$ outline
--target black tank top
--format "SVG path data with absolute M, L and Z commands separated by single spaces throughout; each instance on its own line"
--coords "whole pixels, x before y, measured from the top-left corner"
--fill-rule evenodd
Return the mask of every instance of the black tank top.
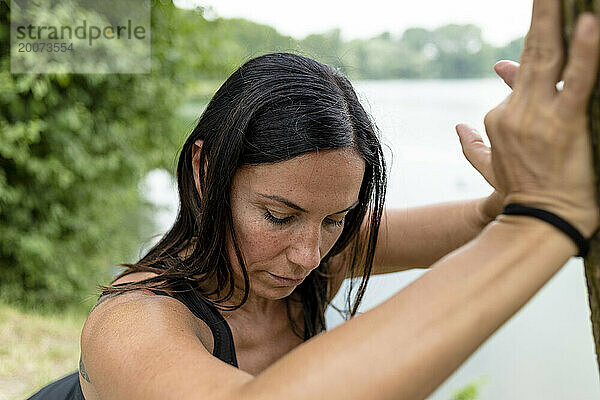
M 212 355 L 237 368 L 238 367 L 234 343 L 230 327 L 226 321 L 216 308 L 209 302 L 203 299 L 192 291 L 182 292 L 176 293 L 176 296 L 168 294 L 167 292 L 150 288 L 149 290 L 158 295 L 168 296 L 174 298 L 182 303 L 198 318 L 205 322 L 209 327 L 213 335 L 214 348 Z M 99 297 L 98 301 L 90 311 L 91 312 L 98 304 L 107 299 L 123 293 L 123 292 L 108 294 L 103 292 Z
M 163 295 L 172 297 L 181 302 L 197 317 L 204 321 L 209 327 L 213 335 L 214 348 L 212 355 L 237 368 L 238 367 L 235 349 L 231 330 L 227 322 L 215 307 L 210 303 L 199 296 L 193 291 L 177 293 L 177 297 L 170 295 L 164 291 L 153 289 L 147 289 L 158 295 Z M 45 386 L 27 400 L 85 400 L 79 381 L 79 371 L 76 371 L 64 377 Z M 103 301 L 111 297 L 122 294 L 123 292 L 108 294 L 104 291 L 99 297 L 97 303 L 91 308 L 90 312 Z
M 214 347 L 212 355 L 237 368 L 238 367 L 234 343 L 231 330 L 227 322 L 215 307 L 209 302 L 192 292 L 186 292 L 184 293 L 178 293 L 178 298 L 171 296 L 180 301 L 197 317 L 206 323 L 212 331 Z M 163 291 L 153 289 L 149 289 L 154 293 L 160 295 L 170 296 L 169 294 Z

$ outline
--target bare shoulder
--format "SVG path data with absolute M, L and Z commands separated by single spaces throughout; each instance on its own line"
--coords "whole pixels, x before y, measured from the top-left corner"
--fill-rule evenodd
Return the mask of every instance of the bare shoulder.
M 101 321 L 105 323 L 104 319 L 109 315 L 114 313 L 113 308 L 118 308 L 121 313 L 114 316 L 114 318 L 125 318 L 131 314 L 129 312 L 123 313 L 124 311 L 144 309 L 148 312 L 157 313 L 164 313 L 161 320 L 167 318 L 171 324 L 175 318 L 180 323 L 192 321 L 188 317 L 189 311 L 182 303 L 171 297 L 157 295 L 146 289 L 139 289 L 112 296 L 103 296 L 90 313 L 84 326 L 84 333 L 90 330 L 93 326 L 97 324 L 97 320 Z M 135 282 L 157 275 L 155 273 L 147 272 L 136 272 L 125 276 L 113 282 L 113 284 Z
M 172 326 L 179 326 L 194 333 L 201 341 L 207 350 L 212 352 L 214 344 L 211 330 L 205 322 L 195 317 L 185 305 L 174 298 L 168 296 L 156 295 L 149 290 L 139 289 L 111 297 L 106 295 L 99 301 L 90 313 L 84 325 L 82 332 L 82 342 L 85 335 L 90 335 L 99 327 L 105 324 L 119 322 L 128 323 L 137 311 L 152 315 L 158 321 L 162 321 Z M 124 276 L 113 282 L 115 284 L 140 281 L 158 275 L 151 272 L 136 272 Z
M 84 327 L 93 325 L 95 320 L 101 317 L 111 309 L 119 306 L 126 309 L 130 308 L 134 309 L 140 307 L 152 308 L 156 312 L 163 311 L 167 313 L 169 318 L 175 318 L 182 317 L 192 322 L 189 311 L 182 303 L 171 297 L 157 295 L 146 289 L 138 289 L 124 293 L 120 293 L 114 296 L 108 295 L 103 296 L 91 311 Z M 151 272 L 136 272 L 124 276 L 113 282 L 112 285 L 123 283 L 136 282 L 158 275 Z
M 82 373 L 80 379 L 85 397 L 91 399 L 126 398 L 130 399 L 189 398 L 215 398 L 250 380 L 252 376 L 225 363 L 213 356 L 201 339 L 205 325 L 212 342 L 212 336 L 208 327 L 191 313 L 184 304 L 171 297 L 156 295 L 146 290 L 135 290 L 106 300 L 91 312 L 83 327 L 81 338 Z M 144 279 L 140 273 L 127 275 L 114 283 L 120 283 L 127 279 Z

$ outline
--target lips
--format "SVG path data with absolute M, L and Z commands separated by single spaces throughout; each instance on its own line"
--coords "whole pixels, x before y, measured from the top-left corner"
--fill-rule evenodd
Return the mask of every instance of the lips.
M 274 275 L 281 278 L 290 280 L 295 281 L 302 280 L 306 277 L 291 278 L 275 274 L 272 275 Z

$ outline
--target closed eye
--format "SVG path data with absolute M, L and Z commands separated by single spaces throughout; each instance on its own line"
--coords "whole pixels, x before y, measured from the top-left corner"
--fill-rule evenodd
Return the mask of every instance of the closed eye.
M 283 225 L 288 223 L 292 221 L 294 217 L 290 216 L 282 219 L 274 217 L 268 210 L 265 210 L 264 218 L 274 224 L 279 225 Z M 345 218 L 340 219 L 342 220 L 337 221 L 330 218 L 327 218 L 323 221 L 327 224 L 332 226 L 339 227 L 344 226 Z
M 264 215 L 265 219 L 266 219 L 274 224 L 281 225 L 285 224 L 289 222 L 294 218 L 291 216 L 281 219 L 275 217 L 267 210 L 266 210 Z

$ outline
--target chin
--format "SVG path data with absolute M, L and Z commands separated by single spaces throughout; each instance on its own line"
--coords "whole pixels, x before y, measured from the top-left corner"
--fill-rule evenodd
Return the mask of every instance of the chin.
M 290 287 L 270 285 L 266 287 L 262 293 L 256 293 L 261 297 L 266 299 L 275 300 L 281 300 L 289 296 L 294 291 L 295 287 Z

